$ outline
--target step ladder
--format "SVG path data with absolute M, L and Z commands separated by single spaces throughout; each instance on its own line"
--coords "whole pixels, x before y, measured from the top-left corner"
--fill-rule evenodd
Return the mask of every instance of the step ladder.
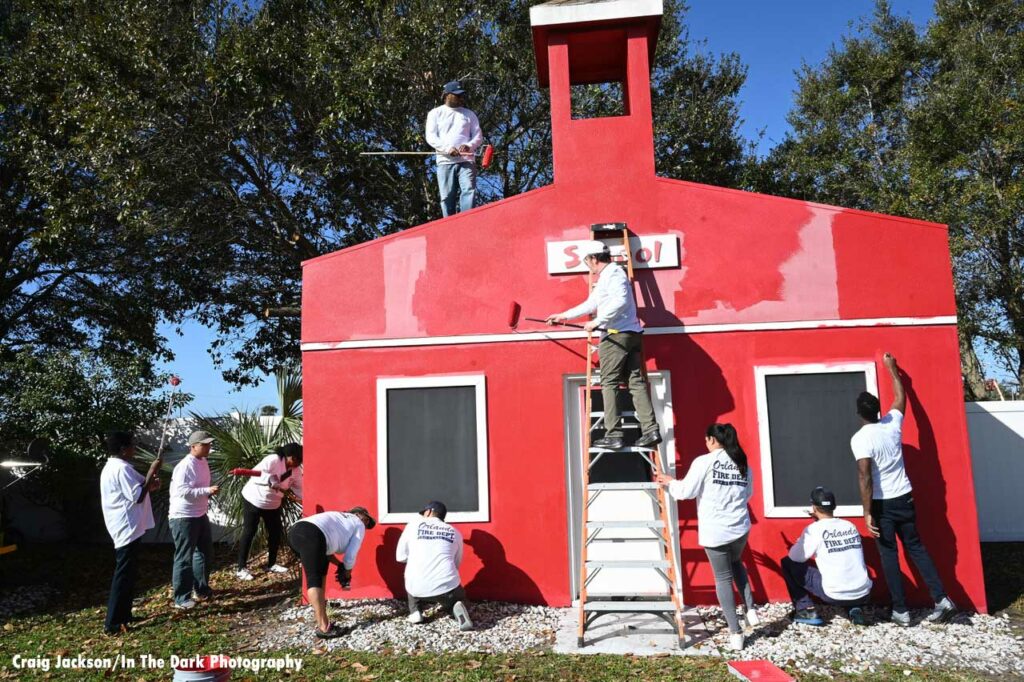
M 583 648 L 587 630 L 596 619 L 604 614 L 641 613 L 653 614 L 665 620 L 677 632 L 680 649 L 685 645 L 685 628 L 682 614 L 683 600 L 677 585 L 677 567 L 673 558 L 674 548 L 666 490 L 652 479 L 663 470 L 659 448 L 626 447 L 615 451 L 592 447 L 593 433 L 603 430 L 603 412 L 593 410 L 592 392 L 600 386 L 600 373 L 596 366 L 597 342 L 592 332 L 587 338 L 584 434 L 583 438 L 582 487 L 583 491 L 577 645 Z M 587 556 L 590 545 L 601 538 L 604 529 L 634 529 L 649 530 L 658 541 L 661 557 L 656 560 L 631 559 L 613 560 L 592 560 Z M 602 494 L 613 491 L 644 491 L 658 510 L 657 519 L 614 521 L 590 520 L 589 509 Z M 601 570 L 617 568 L 652 569 L 667 583 L 668 595 L 653 595 L 620 589 L 613 593 L 588 593 L 588 587 Z M 591 468 L 604 457 L 640 457 L 652 472 L 649 481 L 633 482 L 591 483 Z M 634 277 L 629 240 L 629 231 L 625 223 L 604 223 L 591 226 L 591 239 L 605 242 L 611 247 L 613 264 L 609 267 L 624 267 L 632 286 Z M 620 419 L 623 430 L 635 428 L 640 435 L 634 411 L 620 411 Z M 596 283 L 596 277 L 590 274 L 588 287 L 592 290 Z

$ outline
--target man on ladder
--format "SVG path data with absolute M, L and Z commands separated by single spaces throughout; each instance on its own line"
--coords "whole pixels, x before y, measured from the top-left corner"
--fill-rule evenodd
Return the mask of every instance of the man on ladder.
M 581 252 L 584 263 L 597 280 L 585 302 L 562 313 L 550 315 L 546 320 L 548 324 L 562 324 L 571 319 L 595 313 L 595 317 L 584 325 L 587 332 L 600 331 L 599 362 L 604 414 L 605 435 L 591 444 L 595 448 L 614 450 L 621 449 L 624 444 L 623 433 L 616 396 L 620 384 L 627 383 L 642 434 L 635 447 L 656 447 L 662 440 L 658 424 L 655 418 L 644 363 L 642 344 L 642 328 L 639 321 L 629 279 L 623 268 L 613 266 L 609 248 L 603 241 L 587 241 Z

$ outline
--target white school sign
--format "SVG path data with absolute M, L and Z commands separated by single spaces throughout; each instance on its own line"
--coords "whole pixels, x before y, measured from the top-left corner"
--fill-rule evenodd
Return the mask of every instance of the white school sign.
M 676 234 L 632 236 L 629 240 L 631 255 L 634 269 L 658 269 L 679 267 L 679 240 Z M 586 273 L 587 269 L 583 262 L 580 248 L 590 240 L 547 242 L 547 261 L 549 274 Z M 622 255 L 623 248 L 620 242 L 611 240 L 601 240 L 608 244 L 613 257 Z

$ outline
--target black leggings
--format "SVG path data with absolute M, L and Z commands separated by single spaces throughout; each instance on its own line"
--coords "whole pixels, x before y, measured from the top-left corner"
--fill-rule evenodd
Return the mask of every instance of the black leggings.
M 252 504 L 247 500 L 243 499 L 243 531 L 239 548 L 238 565 L 239 570 L 245 569 L 248 561 L 250 548 L 258 530 L 260 520 L 263 520 L 268 536 L 268 557 L 267 564 L 268 568 L 276 564 L 277 555 L 282 533 L 282 507 L 271 510 L 261 509 Z
M 289 543 L 291 547 L 298 555 L 306 577 L 306 589 L 323 588 L 329 562 L 327 552 L 326 538 L 323 532 L 315 525 L 307 521 L 300 521 L 291 526 L 289 533 Z

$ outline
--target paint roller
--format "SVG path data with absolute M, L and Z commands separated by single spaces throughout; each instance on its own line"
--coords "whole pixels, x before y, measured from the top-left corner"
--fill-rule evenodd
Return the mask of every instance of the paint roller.
M 428 156 L 440 153 L 436 151 L 374 151 L 372 152 L 363 152 L 359 154 L 362 156 L 402 156 L 406 155 L 415 156 Z M 485 145 L 473 154 L 481 157 L 481 168 L 486 169 L 491 165 L 494 153 L 493 145 Z
M 513 300 L 510 305 L 508 322 L 511 329 L 516 330 L 520 319 L 521 312 L 521 306 Z M 565 322 L 560 323 L 551 323 L 559 326 L 570 327 L 580 329 L 586 329 L 583 325 Z M 612 334 L 618 334 L 619 330 L 609 328 L 597 327 L 595 331 L 603 331 Z M 548 324 L 547 319 L 528 317 L 524 317 L 525 320 Z

